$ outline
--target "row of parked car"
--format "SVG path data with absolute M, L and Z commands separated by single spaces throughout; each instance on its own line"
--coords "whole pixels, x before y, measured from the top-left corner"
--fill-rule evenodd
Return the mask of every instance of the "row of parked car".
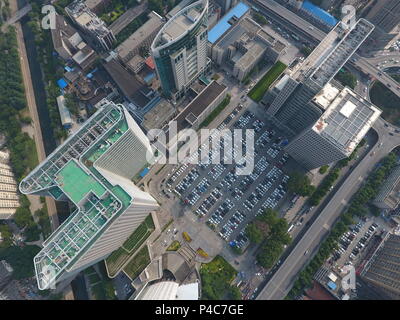
M 363 249 L 369 240 L 370 238 L 374 233 L 378 226 L 376 223 L 373 223 L 368 229 L 364 235 L 359 241 L 356 246 L 352 251 L 349 257 L 350 260 L 354 260 L 356 257 Z
M 216 226 L 220 224 L 226 215 L 229 211 L 231 209 L 234 207 L 234 203 L 229 199 L 226 199 L 217 209 L 211 216 L 208 220 L 209 224 Z
M 242 222 L 243 222 L 245 218 L 245 214 L 239 211 L 236 211 L 234 215 L 229 219 L 221 229 L 219 234 L 223 239 L 228 240 L 233 231 L 237 229 Z

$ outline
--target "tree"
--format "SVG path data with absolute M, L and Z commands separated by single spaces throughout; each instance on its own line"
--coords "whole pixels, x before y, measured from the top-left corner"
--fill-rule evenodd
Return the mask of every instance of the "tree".
M 265 236 L 259 228 L 257 227 L 256 222 L 251 222 L 246 228 L 246 235 L 252 243 L 258 244 L 262 242 Z
M 148 2 L 148 6 L 149 10 L 151 10 L 156 12 L 161 15 L 163 15 L 164 14 L 163 9 L 163 4 L 162 0 L 149 0 Z
M 72 114 L 76 116 L 79 116 L 79 104 L 77 98 L 75 94 L 74 94 L 69 93 L 64 95 L 65 101 L 65 105 L 66 107 L 71 113 Z
M 228 294 L 230 300 L 241 300 L 242 298 L 242 294 L 240 290 L 237 286 L 230 286 Z
M 355 89 L 355 88 L 357 84 L 357 77 L 348 71 L 343 69 L 335 75 L 335 79 L 339 81 L 342 85 L 350 87 L 351 89 Z
M 4 249 L 0 249 L 0 260 L 6 260 L 10 264 L 13 269 L 13 278 L 18 280 L 34 276 L 34 272 L 33 259 L 41 249 L 37 246 L 32 246 L 28 245 L 23 247 L 13 246 Z
M 28 208 L 24 207 L 20 207 L 18 208 L 17 208 L 13 218 L 15 222 L 19 228 L 23 228 L 31 225 L 33 221 L 31 214 Z
M 13 239 L 12 241 L 13 235 L 8 225 L 4 224 L 5 225 L 0 225 L 0 233 L 2 240 L 0 243 L 0 248 L 6 248 L 10 247 L 13 243 Z
M 267 24 L 267 19 L 262 15 L 260 13 L 254 12 L 253 15 L 253 19 L 258 23 L 261 25 L 263 25 Z
M 305 175 L 298 172 L 294 172 L 290 174 L 290 177 L 288 183 L 288 187 L 289 191 L 290 191 L 301 196 L 309 196 L 315 191 L 315 187 L 311 185 L 311 183 L 309 177 Z
M 329 167 L 329 165 L 323 165 L 325 166 L 321 166 L 319 170 L 320 175 L 321 174 L 324 174 L 328 171 Z
M 276 240 L 272 239 L 268 239 L 257 256 L 257 262 L 263 267 L 268 269 L 272 267 L 278 259 L 282 253 L 283 251 L 283 244 Z

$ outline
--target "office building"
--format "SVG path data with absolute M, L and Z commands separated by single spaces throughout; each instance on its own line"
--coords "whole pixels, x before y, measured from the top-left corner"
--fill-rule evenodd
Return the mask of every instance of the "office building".
M 82 31 L 96 46 L 105 50 L 110 50 L 114 41 L 116 40 L 113 33 L 99 17 L 89 9 L 85 3 L 80 0 L 76 0 L 73 2 L 64 9 L 69 16 L 77 25 Z
M 225 17 L 213 28 L 209 31 L 209 51 L 213 61 L 218 65 L 225 65 L 231 68 L 231 72 L 238 80 L 242 81 L 253 69 L 256 65 L 265 60 L 265 63 L 275 63 L 285 53 L 286 45 L 266 32 L 262 27 L 249 17 L 241 15 L 248 7 L 240 3 L 228 13 L 228 17 L 234 18 L 229 20 Z M 225 25 L 226 23 L 229 27 L 226 31 Z M 239 13 L 235 14 L 236 8 Z M 242 18 L 235 18 L 240 15 Z
M 200 0 L 189 5 L 173 16 L 163 27 L 159 32 L 152 43 L 151 50 L 164 96 L 171 97 L 176 100 L 184 96 L 189 87 L 201 76 L 205 74 L 210 66 L 210 60 L 207 56 L 207 52 L 208 0 Z
M 393 210 L 397 208 L 400 203 L 400 166 L 396 166 L 380 188 L 380 189 L 376 197 L 374 198 L 373 203 L 376 207 L 383 209 Z
M 388 49 L 396 41 L 400 39 L 400 0 L 379 0 L 371 3 L 369 10 L 365 17 L 368 20 L 376 26 L 376 28 L 372 36 L 374 46 L 378 49 Z
M 299 69 L 286 84 L 268 108 L 267 113 L 286 131 L 289 136 L 295 136 L 316 122 L 321 116 L 323 111 L 310 102 L 334 77 L 337 73 L 352 56 L 374 29 L 373 25 L 364 19 L 361 19 L 349 30 L 347 26 L 340 22 L 336 26 L 317 47 L 303 63 Z
M 377 248 L 360 273 L 361 279 L 365 281 L 377 291 L 381 296 L 383 298 L 396 300 L 400 300 L 400 270 L 399 266 L 400 246 L 400 235 L 387 234 L 385 238 Z
M 51 236 L 43 242 L 43 248 L 33 260 L 39 289 L 43 290 L 49 287 L 53 282 L 65 284 L 82 270 L 102 260 L 119 247 L 150 213 L 159 206 L 151 196 L 134 185 L 131 180 L 148 165 L 146 154 L 153 154 L 149 141 L 124 107 L 103 100 L 97 112 L 84 123 L 82 127 L 53 152 L 20 183 L 20 191 L 25 194 L 52 196 L 55 200 L 72 202 L 76 209 Z
M 137 72 L 139 63 L 137 62 L 139 59 L 144 66 L 144 58 L 142 57 L 143 53 L 148 53 L 152 42 L 164 23 L 164 19 L 159 15 L 153 11 L 149 14 L 149 19 L 137 30 L 122 43 L 116 49 L 119 59 L 129 68 L 134 72 Z
M 347 87 L 340 89 L 335 87 L 329 83 L 324 88 L 321 93 L 316 96 L 311 103 L 315 105 L 315 107 L 324 111 L 322 115 L 313 125 L 306 129 L 290 142 L 285 151 L 304 167 L 307 169 L 312 169 L 317 168 L 323 165 L 327 165 L 350 156 L 360 142 L 381 114 L 381 111 L 371 103 L 357 94 Z

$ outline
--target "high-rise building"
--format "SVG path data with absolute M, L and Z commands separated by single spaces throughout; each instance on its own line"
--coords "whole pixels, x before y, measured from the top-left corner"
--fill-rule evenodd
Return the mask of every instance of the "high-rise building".
M 155 38 L 152 44 L 151 49 L 157 72 L 163 92 L 166 96 L 178 99 L 182 97 L 190 86 L 200 76 L 205 74 L 210 64 L 210 60 L 207 56 L 207 50 L 208 0 L 200 0 L 189 5 L 176 14 L 164 25 Z
M 374 199 L 372 203 L 377 207 L 383 209 L 390 210 L 394 210 L 399 207 L 400 201 L 400 166 L 396 166 L 392 171 L 380 188 L 378 193 Z
M 400 38 L 400 0 L 380 0 L 372 3 L 370 8 L 365 18 L 375 25 L 376 27 L 375 31 L 372 36 L 374 43 L 377 48 L 388 48 L 396 41 Z
M 92 12 L 86 4 L 80 0 L 76 0 L 70 4 L 64 9 L 69 16 L 77 25 L 88 38 L 96 45 L 106 50 L 110 50 L 113 43 L 116 39 L 112 31 L 108 29 L 106 25 L 96 14 Z
M 295 136 L 314 123 L 321 116 L 323 111 L 310 102 L 325 86 L 328 82 L 332 80 L 337 73 L 351 57 L 366 39 L 374 29 L 373 25 L 364 19 L 360 19 L 354 26 L 349 27 L 340 21 L 336 26 L 317 47 L 303 63 L 300 68 L 295 74 L 286 84 L 268 108 L 267 112 L 270 116 L 274 117 L 281 127 L 287 131 L 288 135 Z
M 383 297 L 396 300 L 400 300 L 400 270 L 399 266 L 400 246 L 400 235 L 387 234 L 385 238 L 377 248 L 360 273 L 361 279 L 365 281 L 380 293 Z
M 38 285 L 41 290 L 48 288 L 50 284 L 70 281 L 77 273 L 91 265 L 106 258 L 111 252 L 117 249 L 152 211 L 159 206 L 151 196 L 134 185 L 131 180 L 147 165 L 146 154 L 152 155 L 152 150 L 148 139 L 123 106 L 103 100 L 98 111 L 75 133 L 71 136 L 51 154 L 20 183 L 20 191 L 25 194 L 50 196 L 57 200 L 71 201 L 76 209 L 52 235 L 44 241 L 43 248 L 34 259 L 34 263 Z
M 366 100 L 348 88 L 338 88 L 328 83 L 319 94 L 315 97 L 311 103 L 318 109 L 324 110 L 323 114 L 315 123 L 298 135 L 295 139 L 290 142 L 285 151 L 303 166 L 307 169 L 312 169 L 335 162 L 342 159 L 349 157 L 380 115 L 381 111 L 370 102 Z

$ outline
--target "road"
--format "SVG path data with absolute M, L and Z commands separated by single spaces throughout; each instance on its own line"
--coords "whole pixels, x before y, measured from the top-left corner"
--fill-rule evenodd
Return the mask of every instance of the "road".
M 385 127 L 386 122 L 381 118 L 375 123 L 374 128 L 380 136 L 376 144 L 366 156 L 366 158 L 357 165 L 343 184 L 333 196 L 317 218 L 274 275 L 257 297 L 258 300 L 274 300 L 283 299 L 290 290 L 297 274 L 302 270 L 305 265 L 316 251 L 326 235 L 349 202 L 351 198 L 359 188 L 380 160 L 396 147 L 400 145 L 400 134 L 396 134 L 390 135 L 388 131 L 394 130 L 393 126 Z
M 257 7 L 262 8 L 262 11 L 266 12 L 274 18 L 279 21 L 284 20 L 286 24 L 290 26 L 299 32 L 304 36 L 314 41 L 320 42 L 326 37 L 326 33 L 316 28 L 310 23 L 278 3 L 273 0 L 252 0 L 247 2 L 251 4 L 255 4 Z
M 27 56 L 26 52 L 24 39 L 23 34 L 20 23 L 18 22 L 14 25 L 16 26 L 18 47 L 19 51 L 22 75 L 29 112 L 32 119 L 32 125 L 34 129 L 34 136 L 37 153 L 39 162 L 45 161 L 46 156 L 45 149 L 44 149 L 42 133 L 33 89 L 31 75 Z M 53 232 L 59 226 L 59 222 L 55 202 L 52 198 L 46 196 L 46 203 L 51 225 Z
M 272 17 L 274 20 L 288 28 L 295 30 L 294 32 L 300 33 L 301 36 L 318 43 L 322 41 L 326 35 L 326 33 L 320 30 L 288 9 L 279 4 L 273 0 L 252 0 L 248 2 L 255 5 L 265 14 Z M 370 75 L 378 80 L 394 93 L 400 97 L 400 88 L 398 89 L 399 84 L 392 78 L 366 60 L 365 58 L 356 54 L 352 56 L 355 60 L 354 65 L 365 73 Z
M 368 75 L 369 74 L 370 75 L 383 84 L 394 93 L 399 97 L 400 97 L 400 84 L 390 76 L 384 72 L 380 70 L 368 61 L 365 59 L 354 53 L 353 58 L 354 60 L 355 58 L 355 62 L 351 62 L 349 63 L 354 63 L 357 68 L 363 72 Z

